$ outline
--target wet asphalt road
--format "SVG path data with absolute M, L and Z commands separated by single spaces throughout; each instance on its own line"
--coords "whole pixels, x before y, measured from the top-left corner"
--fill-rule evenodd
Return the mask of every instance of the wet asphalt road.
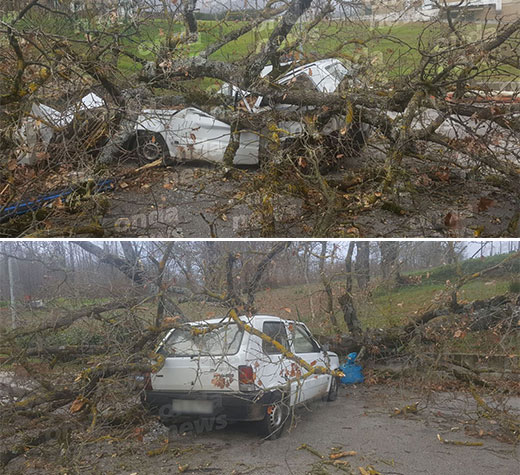
M 429 397 L 403 389 L 379 385 L 342 388 L 337 401 L 331 403 L 317 402 L 296 412 L 296 426 L 285 432 L 279 440 L 267 441 L 260 439 L 252 423 L 237 423 L 218 428 L 200 433 L 191 432 L 179 435 L 175 427 L 170 429 L 168 449 L 152 457 L 146 451 L 163 447 L 168 435 L 168 429 L 156 422 L 138 447 L 131 445 L 90 446 L 85 448 L 84 461 L 88 473 L 150 474 L 155 473 L 184 473 L 247 474 L 263 475 L 274 474 L 361 474 L 359 467 L 366 468 L 370 466 L 383 475 L 518 475 L 520 464 L 519 448 L 485 435 L 488 430 L 496 427 L 496 423 L 488 426 L 473 426 L 470 422 L 475 420 L 475 403 L 471 396 L 461 394 L 437 393 Z M 329 465 L 322 465 L 317 455 L 300 448 L 305 443 L 326 457 L 334 446 L 346 451 L 355 451 L 356 455 L 344 458 L 350 464 L 341 471 Z M 419 413 L 405 416 L 392 416 L 394 408 L 400 408 L 418 401 Z M 483 446 L 458 446 L 441 443 L 437 437 L 438 433 L 444 439 L 454 441 L 481 442 Z M 520 410 L 520 397 L 509 401 L 516 410 Z M 482 428 L 484 437 L 478 436 Z M 482 419 L 483 424 L 490 421 Z

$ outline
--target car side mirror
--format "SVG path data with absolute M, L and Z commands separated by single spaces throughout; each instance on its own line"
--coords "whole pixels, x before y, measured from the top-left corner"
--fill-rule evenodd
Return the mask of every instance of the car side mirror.
M 330 350 L 330 346 L 327 342 L 326 344 L 321 345 L 321 347 L 324 352 L 328 352 Z

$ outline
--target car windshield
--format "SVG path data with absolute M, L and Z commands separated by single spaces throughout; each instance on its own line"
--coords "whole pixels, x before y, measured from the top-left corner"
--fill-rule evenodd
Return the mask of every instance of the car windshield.
M 326 71 L 333 76 L 336 80 L 341 81 L 348 74 L 348 70 L 340 63 L 339 62 L 332 64 L 325 67 Z
M 188 329 L 175 329 L 170 335 L 164 344 L 160 351 L 167 356 L 187 357 L 196 356 L 214 356 L 231 355 L 237 353 L 241 343 L 243 332 L 235 323 L 226 323 L 220 327 L 211 329 L 206 325 L 199 325 L 192 327 L 195 331 Z

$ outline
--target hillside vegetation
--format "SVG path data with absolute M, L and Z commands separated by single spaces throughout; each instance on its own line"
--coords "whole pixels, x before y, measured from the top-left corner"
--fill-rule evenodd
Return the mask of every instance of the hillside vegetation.
M 460 275 L 472 274 L 496 265 L 503 261 L 508 255 L 504 254 L 490 257 L 471 259 L 461 262 L 460 266 L 446 265 L 402 274 L 409 276 L 420 276 L 421 280 L 414 284 L 391 287 L 378 281 L 372 283 L 366 293 L 355 288 L 355 300 L 358 314 L 364 328 L 389 328 L 407 324 L 415 317 L 430 309 L 449 282 L 455 282 Z M 325 335 L 335 333 L 326 314 L 326 297 L 321 283 L 314 282 L 309 284 L 291 285 L 265 289 L 259 292 L 257 298 L 258 312 L 306 322 L 314 333 Z M 472 281 L 462 287 L 458 294 L 459 302 L 464 303 L 505 294 L 520 278 L 520 261 L 516 259 L 494 273 Z M 65 331 L 50 337 L 54 345 L 97 343 L 95 323 L 84 324 L 80 321 Z M 46 308 L 41 310 L 22 310 L 20 317 L 28 320 L 49 318 L 56 309 L 73 309 L 79 304 L 102 304 L 106 299 L 84 299 L 76 300 L 60 298 L 47 303 Z M 182 310 L 194 320 L 213 318 L 223 315 L 226 309 L 211 302 L 190 301 L 181 304 Z M 136 318 L 151 323 L 156 309 L 154 302 L 139 306 L 132 315 L 123 315 L 119 312 L 114 312 L 114 319 Z M 468 335 L 468 341 L 447 341 L 445 345 L 454 345 L 459 349 L 467 343 L 469 347 L 464 349 L 471 351 L 489 347 L 491 341 L 483 335 L 477 337 Z M 331 283 L 335 304 L 335 314 L 342 332 L 347 332 L 337 300 L 344 291 L 343 281 L 338 280 Z M 9 319 L 7 302 L 0 302 L 2 320 L 6 326 Z M 511 347 L 520 346 L 520 340 L 516 337 L 510 340 Z

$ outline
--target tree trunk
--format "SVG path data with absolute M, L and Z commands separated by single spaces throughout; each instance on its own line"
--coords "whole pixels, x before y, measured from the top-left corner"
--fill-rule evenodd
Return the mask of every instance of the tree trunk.
M 9 291 L 10 301 L 9 305 L 11 314 L 11 325 L 14 330 L 17 325 L 17 318 L 15 297 L 14 290 L 14 277 L 13 272 L 12 257 L 8 256 L 7 259 L 8 274 L 9 284 Z
M 182 4 L 183 6 L 183 13 L 186 29 L 186 35 L 188 42 L 196 42 L 198 39 L 198 27 L 196 18 L 194 13 L 196 9 L 197 0 L 183 0 Z
M 352 335 L 356 338 L 360 337 L 362 334 L 362 329 L 361 324 L 358 318 L 352 295 L 352 257 L 355 243 L 351 240 L 345 260 L 346 274 L 346 286 L 345 293 L 338 299 L 343 313 L 345 322 Z
M 368 286 L 370 278 L 369 264 L 370 252 L 370 246 L 368 241 L 357 242 L 357 252 L 355 264 L 355 269 L 358 285 L 361 290 L 366 290 Z
M 383 278 L 388 281 L 394 285 L 399 274 L 399 242 L 393 241 L 380 241 L 379 244 L 381 255 L 381 269 Z
M 321 251 L 319 265 L 320 278 L 324 288 L 326 295 L 327 301 L 325 309 L 329 316 L 331 323 L 335 330 L 338 330 L 338 323 L 334 312 L 333 295 L 330 280 L 327 276 L 325 270 L 325 261 L 327 257 L 327 242 L 322 240 L 321 247 Z

